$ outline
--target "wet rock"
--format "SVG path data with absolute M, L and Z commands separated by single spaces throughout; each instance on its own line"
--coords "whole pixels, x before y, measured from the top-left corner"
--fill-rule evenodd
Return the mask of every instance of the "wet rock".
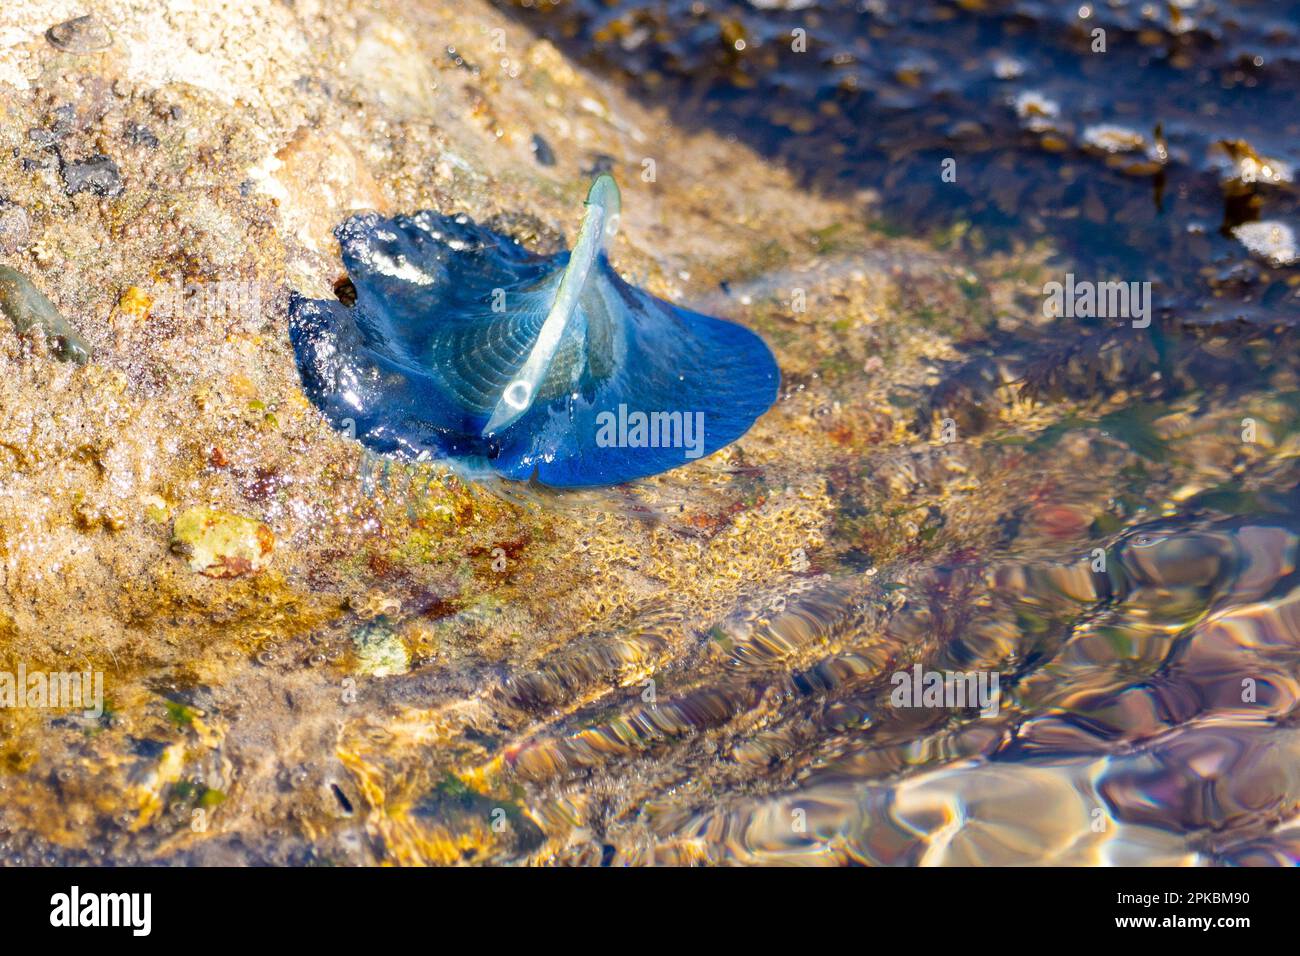
M 52 352 L 62 360 L 84 364 L 91 359 L 91 347 L 62 316 L 52 302 L 24 276 L 12 268 L 0 265 L 0 309 L 13 323 L 18 334 L 25 335 L 37 328 L 42 331 Z
M 1035 132 L 1042 132 L 1053 128 L 1060 114 L 1059 104 L 1036 91 L 1029 90 L 1021 93 L 1014 99 L 1014 107 L 1023 127 Z
M 119 195 L 124 189 L 118 166 L 110 157 L 100 154 L 81 161 L 64 165 L 62 171 L 67 193 L 71 195 L 87 191 L 99 196 L 110 197 Z
M 1260 183 L 1276 186 L 1292 182 L 1294 178 L 1294 171 L 1291 165 L 1280 159 L 1260 155 L 1249 142 L 1242 140 L 1222 140 L 1217 144 L 1218 162 L 1223 182 L 1249 186 Z
M 545 835 L 535 822 L 522 812 L 518 804 L 477 792 L 458 778 L 450 775 L 415 804 L 411 816 L 419 826 L 427 828 L 432 838 L 430 842 L 436 844 L 439 836 L 446 842 L 445 833 L 473 831 L 487 821 L 491 826 L 491 840 L 509 847 L 512 853 L 527 853 L 543 844 Z M 458 855 L 445 857 L 446 862 L 456 862 Z
M 85 15 L 52 26 L 46 33 L 46 38 L 50 44 L 63 51 L 78 54 L 97 52 L 108 48 L 112 43 L 112 34 L 103 23 L 92 15 Z
M 28 140 L 34 145 L 40 148 L 48 148 L 52 146 L 57 142 L 59 138 L 53 130 L 42 128 L 33 128 L 28 130 Z
M 268 565 L 274 546 L 274 537 L 269 527 L 258 520 L 200 506 L 183 511 L 175 520 L 171 545 L 173 551 L 187 558 L 190 570 L 215 578 L 228 578 L 260 572 Z
M 1232 230 L 1234 235 L 1254 255 L 1267 260 L 1275 266 L 1291 265 L 1300 260 L 1300 250 L 1294 230 L 1288 225 L 1279 221 L 1261 221 L 1239 225 Z
M 0 205 L 0 253 L 11 255 L 26 247 L 30 239 L 30 219 L 25 209 L 15 205 Z
M 1145 150 L 1148 145 L 1146 139 L 1140 132 L 1121 126 L 1106 124 L 1088 126 L 1083 132 L 1082 136 L 1085 147 L 1110 154 Z
M 75 131 L 77 118 L 75 107 L 70 104 L 64 104 L 53 109 L 47 118 L 45 125 L 28 129 L 27 134 L 28 141 L 35 146 L 44 149 L 54 150 L 58 145 Z

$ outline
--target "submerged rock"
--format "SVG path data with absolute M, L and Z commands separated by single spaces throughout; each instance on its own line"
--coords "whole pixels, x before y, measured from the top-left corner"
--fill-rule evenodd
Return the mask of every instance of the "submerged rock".
M 84 364 L 91 359 L 91 348 L 62 316 L 52 302 L 23 275 L 12 268 L 0 265 L 0 311 L 10 318 L 18 334 L 25 335 L 35 328 L 39 328 L 44 334 L 51 351 L 62 360 Z
M 1083 132 L 1082 137 L 1085 146 L 1109 154 L 1137 151 L 1147 149 L 1147 140 L 1141 133 L 1126 127 L 1109 124 L 1098 124 L 1086 128 Z
M 1300 251 L 1294 230 L 1287 224 L 1279 221 L 1260 221 L 1239 225 L 1232 230 L 1234 235 L 1252 254 L 1265 259 L 1276 266 L 1290 265 L 1300 260 Z
M 1261 155 L 1250 143 L 1244 140 L 1222 140 L 1217 145 L 1218 163 L 1223 181 L 1248 186 L 1260 183 L 1277 187 L 1294 181 L 1294 171 L 1290 164 L 1280 159 Z
M 1053 128 L 1060 114 L 1060 107 L 1058 103 L 1033 90 L 1027 90 L 1020 93 L 1014 100 L 1014 108 L 1024 127 L 1035 132 L 1043 132 Z
M 269 563 L 274 546 L 274 537 L 269 527 L 261 521 L 200 506 L 188 509 L 176 518 L 171 545 L 173 551 L 187 558 L 190 569 L 213 578 L 228 578 L 261 572 Z
M 410 670 L 410 655 L 402 639 L 388 624 L 386 618 L 379 618 L 358 628 L 352 635 L 358 661 L 358 671 L 363 674 L 376 677 L 383 677 L 403 674 Z

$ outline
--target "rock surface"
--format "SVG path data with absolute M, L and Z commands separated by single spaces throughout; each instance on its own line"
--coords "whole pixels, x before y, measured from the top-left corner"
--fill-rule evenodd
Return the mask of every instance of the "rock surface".
M 919 761 L 988 753 L 1004 729 L 907 728 L 920 741 L 855 751 L 876 715 L 864 690 L 896 660 L 935 650 L 935 618 L 904 601 L 913 588 L 985 588 L 959 570 L 1006 529 L 1003 516 L 1068 485 L 1070 513 L 1034 511 L 1017 527 L 1052 559 L 1107 507 L 1134 457 L 1104 433 L 1069 444 L 1043 469 L 1024 468 L 1021 446 L 936 440 L 928 394 L 978 330 L 1041 320 L 1022 293 L 1044 284 L 1046 249 L 987 257 L 978 276 L 931 246 L 873 230 L 872 194 L 816 195 L 736 142 L 682 128 L 585 72 L 486 3 L 392 0 L 98 1 L 94 31 L 70 0 L 5 0 L 0 18 L 0 265 L 26 275 L 59 314 L 75 317 L 93 362 L 58 363 L 0 324 L 0 651 L 12 667 L 100 670 L 112 708 L 90 729 L 50 710 L 0 712 L 0 840 L 7 859 L 89 862 L 451 863 L 463 861 L 634 862 L 744 859 L 725 814 L 746 812 L 767 838 L 811 767 L 846 766 L 818 858 L 849 853 L 840 837 L 864 826 L 855 774 L 880 779 Z M 786 382 L 780 401 L 739 443 L 710 458 L 631 488 L 563 495 L 470 487 L 434 468 L 378 463 L 322 421 L 301 393 L 286 330 L 288 291 L 327 297 L 344 276 L 332 230 L 356 209 L 458 212 L 511 226 L 527 246 L 576 230 L 573 212 L 598 168 L 612 168 L 624 191 L 624 217 L 611 259 L 655 295 L 748 324 L 771 343 Z M 1090 807 L 1046 769 L 999 778 L 994 793 L 1057 800 L 1024 822 L 990 809 L 990 830 L 952 851 L 963 862 L 990 844 L 1049 832 L 1056 853 L 1089 842 Z M 1244 410 L 1226 406 L 1211 425 L 1171 419 L 1161 427 L 1188 444 L 1238 428 Z M 951 777 L 931 766 L 905 809 L 932 824 Z M 1011 625 L 994 620 L 967 657 L 997 666 Z M 985 404 L 1044 429 L 1061 417 L 1010 398 Z M 1188 855 L 1181 842 L 1144 835 L 1162 861 Z M 1251 448 L 1197 455 L 1225 473 Z M 963 793 L 986 790 L 994 773 L 955 773 Z M 1143 474 L 1153 499 L 1180 486 Z M 971 384 L 1005 398 L 992 372 Z M 1037 102 L 1023 107 L 1028 124 L 1051 110 Z M 195 807 L 207 809 L 207 830 L 189 826 Z M 513 822 L 503 834 L 490 825 L 496 809 Z M 943 549 L 942 571 L 918 563 Z

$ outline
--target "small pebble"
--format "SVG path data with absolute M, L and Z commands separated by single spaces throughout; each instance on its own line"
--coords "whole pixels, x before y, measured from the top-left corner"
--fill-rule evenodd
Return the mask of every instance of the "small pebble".
M 84 54 L 104 50 L 112 44 L 112 36 L 107 27 L 93 15 L 86 15 L 60 23 L 50 28 L 46 33 L 47 41 L 58 49 L 75 54 Z
M 79 162 L 66 164 L 62 171 L 67 193 L 71 195 L 88 191 L 100 196 L 110 197 L 119 195 L 124 189 L 119 169 L 114 161 L 107 156 L 101 154 Z
M 0 253 L 12 255 L 24 249 L 30 242 L 30 219 L 25 209 L 15 205 L 0 205 Z
M 57 142 L 58 137 L 52 130 L 38 127 L 27 130 L 28 140 L 37 147 L 44 148 L 51 146 Z

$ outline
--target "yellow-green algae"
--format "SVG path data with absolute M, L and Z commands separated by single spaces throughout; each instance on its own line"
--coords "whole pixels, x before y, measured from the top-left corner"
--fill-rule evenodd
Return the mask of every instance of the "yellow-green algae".
M 212 577 L 233 577 L 260 572 L 270 562 L 274 546 L 274 536 L 266 523 L 249 518 L 201 506 L 188 509 L 176 517 L 173 529 L 171 549 L 186 558 L 191 569 Z

